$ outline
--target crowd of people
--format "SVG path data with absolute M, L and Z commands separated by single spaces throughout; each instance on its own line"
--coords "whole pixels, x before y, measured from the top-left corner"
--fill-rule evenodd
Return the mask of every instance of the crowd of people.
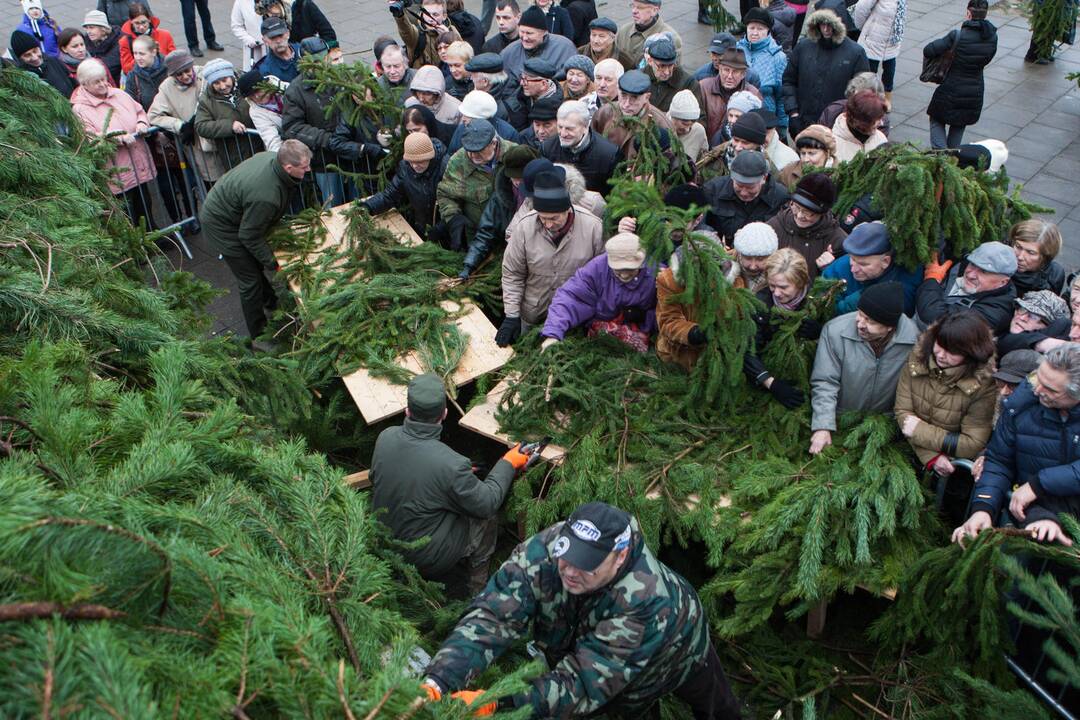
M 305 176 L 313 176 L 326 205 L 356 200 L 374 214 L 399 207 L 421 238 L 461 253 L 461 281 L 501 258 L 503 315 L 494 341 L 508 347 L 535 328 L 544 351 L 573 332 L 608 335 L 690 371 L 714 341 L 684 285 L 685 242 L 660 266 L 648 264 L 634 216 L 607 217 L 611 179 L 655 138 L 663 162 L 684 174 L 662 197 L 665 205 L 695 213 L 689 231 L 726 253 L 725 280 L 757 296 L 756 335 L 743 363 L 747 382 L 792 411 L 810 402 L 812 456 L 826 451 L 845 411 L 892 412 L 919 468 L 946 478 L 970 474 L 973 489 L 953 536 L 957 542 L 1010 519 L 1041 540 L 1067 543 L 1056 513 L 1080 511 L 1080 287 L 1055 260 L 1063 241 L 1054 223 L 1032 218 L 962 257 L 938 256 L 920 268 L 898 264 L 889 224 L 868 199 L 838 218 L 831 169 L 888 143 L 896 60 L 904 33 L 906 0 L 744 3 L 741 32 L 715 34 L 703 58 L 685 57 L 681 37 L 662 19 L 662 0 L 632 0 L 631 20 L 622 25 L 599 15 L 593 0 L 484 0 L 480 19 L 457 0 L 388 0 L 398 36 L 375 41 L 373 73 L 393 116 L 351 123 L 298 64 L 303 56 L 333 65 L 344 61 L 337 32 L 312 0 L 235 0 L 230 26 L 246 50 L 238 65 L 218 57 L 202 64 L 194 12 L 200 10 L 206 48 L 218 50 L 206 0 L 184 0 L 186 48 L 179 48 L 145 1 L 104 0 L 75 27 L 61 28 L 37 0 L 23 0 L 24 22 L 10 37 L 10 62 L 67 96 L 87 132 L 115 142 L 111 188 L 137 219 L 150 217 L 144 185 L 200 181 L 211 189 L 198 212 L 202 230 L 236 277 L 247 330 L 257 340 L 279 300 L 266 274 L 278 268 L 265 240 Z M 438 442 L 446 409 L 440 380 L 422 375 L 409 386 L 409 418 L 380 437 L 372 465 L 375 507 L 386 509 L 392 532 L 403 540 L 435 539 L 408 555 L 423 574 L 468 594 L 481 593 L 427 673 L 431 697 L 460 689 L 533 620 L 553 672 L 513 703 L 546 712 L 586 714 L 608 704 L 634 709 L 672 691 L 692 704 L 696 718 L 737 717 L 739 711 L 709 643 L 699 602 L 690 587 L 646 549 L 635 520 L 613 507 L 594 505 L 527 541 L 489 582 L 486 566 L 494 548 L 493 518 L 530 453 L 516 447 L 481 481 L 469 461 Z M 925 58 L 954 57 L 928 108 L 931 146 L 952 151 L 960 164 L 995 173 L 1007 161 L 1007 147 L 992 139 L 964 146 L 963 135 L 982 110 L 982 71 L 997 51 L 986 0 L 969 0 L 962 25 L 924 47 Z M 798 340 L 817 343 L 808 396 L 794 378 L 776 377 L 763 358 L 776 330 L 774 311 L 804 310 L 816 277 L 841 282 L 831 321 L 802 320 Z M 379 192 L 335 171 L 346 160 L 370 171 L 401 142 L 402 158 Z M 590 633 L 579 638 L 550 623 L 568 604 L 567 594 L 604 596 L 585 613 Z M 187 153 L 188 164 L 164 162 L 169 137 Z M 164 200 L 170 216 L 194 213 L 172 196 Z M 619 671 L 605 666 L 617 646 Z

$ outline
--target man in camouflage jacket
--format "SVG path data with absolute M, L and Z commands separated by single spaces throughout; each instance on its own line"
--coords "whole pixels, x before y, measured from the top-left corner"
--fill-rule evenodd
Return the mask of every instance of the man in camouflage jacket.
M 740 718 L 738 703 L 730 689 L 709 638 L 707 619 L 695 591 L 688 582 L 658 560 L 646 546 L 636 519 L 621 510 L 597 501 L 578 508 L 565 523 L 556 524 L 522 543 L 491 579 L 426 669 L 426 681 L 432 698 L 464 688 L 532 627 L 532 638 L 545 655 L 549 671 L 533 680 L 530 691 L 498 700 L 499 709 L 531 706 L 533 718 L 585 717 L 598 711 L 640 718 L 662 696 L 672 692 L 689 703 L 697 720 Z M 475 693 L 454 693 L 459 700 L 475 697 Z

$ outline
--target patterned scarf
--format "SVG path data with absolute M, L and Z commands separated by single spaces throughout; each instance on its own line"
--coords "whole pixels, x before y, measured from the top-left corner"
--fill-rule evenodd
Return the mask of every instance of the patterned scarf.
M 889 45 L 898 45 L 901 43 L 905 28 L 906 8 L 906 0 L 898 0 L 897 4 L 897 8 L 892 28 L 892 32 L 889 41 Z

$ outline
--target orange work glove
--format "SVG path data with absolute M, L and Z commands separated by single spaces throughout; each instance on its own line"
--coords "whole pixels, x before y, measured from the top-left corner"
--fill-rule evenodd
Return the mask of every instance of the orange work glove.
M 509 450 L 502 458 L 510 463 L 516 471 L 523 470 L 529 459 L 529 455 L 520 451 L 523 443 L 519 443 Z
M 924 280 L 933 279 L 939 282 L 943 282 L 953 264 L 952 260 L 941 263 L 938 262 L 938 255 L 935 251 L 930 262 L 925 266 L 924 273 Z
M 475 691 L 459 691 L 452 694 L 452 698 L 460 701 L 472 707 L 480 695 L 484 694 L 483 690 Z M 481 717 L 494 715 L 497 708 L 497 702 L 491 702 L 473 708 L 473 717 Z
M 436 702 L 441 700 L 442 695 L 439 689 L 429 684 L 425 683 L 422 686 L 428 697 L 429 701 Z

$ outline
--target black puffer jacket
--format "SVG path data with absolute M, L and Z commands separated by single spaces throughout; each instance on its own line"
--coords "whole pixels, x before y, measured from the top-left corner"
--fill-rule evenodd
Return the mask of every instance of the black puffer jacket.
M 1016 291 L 1011 282 L 995 290 L 980 292 L 964 296 L 949 296 L 948 291 L 965 271 L 968 261 L 964 260 L 953 267 L 943 283 L 929 278 L 919 286 L 916 295 L 916 318 L 920 328 L 924 328 L 945 314 L 963 309 L 968 309 L 978 312 L 988 322 L 996 337 L 1007 333 L 1014 309 Z
M 298 43 L 309 37 L 318 36 L 332 47 L 337 46 L 337 37 L 336 32 L 320 8 L 311 0 L 294 0 L 291 8 L 292 20 L 290 31 L 290 41 Z
M 799 114 L 791 122 L 790 130 L 793 135 L 817 121 L 825 107 L 834 101 L 844 97 L 848 82 L 857 74 L 870 69 L 864 48 L 846 37 L 846 29 L 835 13 L 829 10 L 816 10 L 806 20 L 807 36 L 799 41 L 791 52 L 788 64 L 784 72 L 782 88 L 784 107 L 790 117 Z M 833 37 L 827 41 L 822 38 L 818 26 L 823 21 L 833 26 Z
M 157 94 L 159 86 L 168 76 L 167 68 L 159 55 L 155 63 L 151 68 L 145 69 L 137 65 L 133 69 L 128 75 L 124 90 L 146 110 L 149 110 L 154 98 Z
M 281 131 L 282 139 L 298 139 L 310 148 L 313 153 L 311 164 L 313 171 L 322 172 L 328 162 L 335 162 L 329 153 L 333 132 L 337 126 L 339 118 L 336 112 L 328 118 L 325 111 L 335 94 L 331 89 L 320 94 L 315 92 L 315 86 L 298 77 L 285 91 Z
M 944 80 L 937 88 L 930 102 L 927 112 L 931 119 L 949 125 L 973 125 L 979 120 L 984 100 L 984 87 L 983 70 L 996 54 L 997 46 L 996 26 L 985 20 L 967 20 L 962 24 L 953 62 Z M 925 58 L 937 57 L 948 51 L 955 39 L 956 29 L 945 36 L 926 45 L 923 52 Z
M 1042 268 L 1036 271 L 1018 272 L 1013 275 L 1012 281 L 1017 293 L 1017 297 L 1023 297 L 1026 293 L 1041 290 L 1049 290 L 1054 293 L 1060 295 L 1064 289 L 1066 274 L 1063 268 L 1056 261 L 1052 260 Z
M 485 41 L 485 36 L 479 18 L 465 10 L 449 14 L 449 20 L 452 25 L 458 32 L 462 39 L 472 47 L 475 54 L 481 54 Z
M 585 178 L 587 189 L 606 196 L 610 189 L 608 183 L 619 160 L 618 148 L 612 143 L 594 130 L 589 129 L 590 140 L 588 146 L 578 154 L 571 148 L 562 148 L 558 135 L 552 137 L 543 142 L 540 149 L 541 155 L 555 163 L 569 164 L 577 168 Z
M 750 222 L 764 222 L 776 215 L 789 198 L 789 194 L 785 188 L 771 178 L 767 180 L 758 197 L 749 202 L 745 202 L 736 195 L 732 178 L 726 175 L 708 180 L 702 188 L 711 208 L 705 220 L 729 246 L 733 241 L 735 232 Z
M 428 227 L 434 223 L 436 215 L 436 190 L 445 170 L 448 158 L 445 146 L 438 140 L 433 138 L 432 143 L 435 150 L 435 156 L 423 173 L 416 173 L 407 161 L 400 161 L 395 174 L 384 190 L 373 195 L 363 202 L 372 214 L 378 214 L 393 208 L 406 206 L 406 218 L 421 237 L 426 237 Z

